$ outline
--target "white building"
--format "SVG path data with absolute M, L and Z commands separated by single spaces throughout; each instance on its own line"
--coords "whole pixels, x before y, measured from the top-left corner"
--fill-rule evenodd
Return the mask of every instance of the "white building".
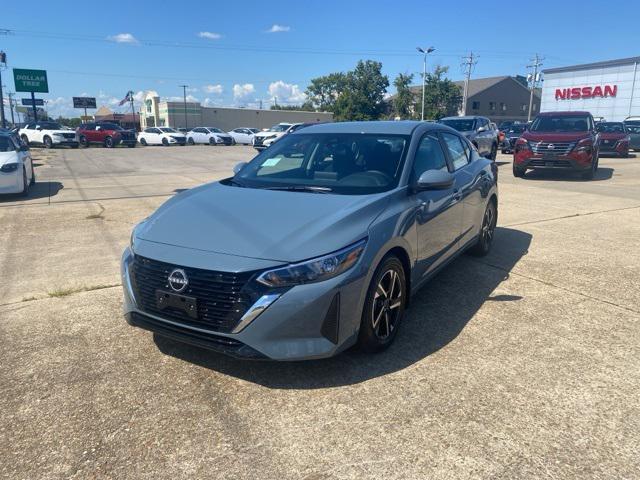
M 603 117 L 608 121 L 621 121 L 630 116 L 640 116 L 640 57 L 633 57 L 624 59 L 599 62 L 595 63 L 549 69 L 543 70 L 544 78 L 541 101 L 541 111 L 588 111 L 595 117 Z

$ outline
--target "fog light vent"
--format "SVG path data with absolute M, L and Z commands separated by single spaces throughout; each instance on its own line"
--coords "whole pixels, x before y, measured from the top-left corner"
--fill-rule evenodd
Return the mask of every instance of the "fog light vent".
M 323 323 L 321 329 L 321 334 L 330 341 L 335 344 L 338 344 L 339 324 L 340 298 L 340 294 L 336 293 L 328 309 Z

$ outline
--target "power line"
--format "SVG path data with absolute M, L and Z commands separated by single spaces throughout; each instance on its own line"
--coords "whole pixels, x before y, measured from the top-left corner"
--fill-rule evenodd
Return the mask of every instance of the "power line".
M 463 97 L 462 110 L 462 114 L 466 115 L 469 82 L 472 71 L 478 61 L 478 56 L 471 51 L 467 57 L 463 57 L 463 61 L 462 65 L 465 75 Z

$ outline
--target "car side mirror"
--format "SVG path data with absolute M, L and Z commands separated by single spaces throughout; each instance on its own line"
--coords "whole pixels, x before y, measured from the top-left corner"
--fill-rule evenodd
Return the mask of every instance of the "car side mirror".
M 238 174 L 247 164 L 247 162 L 239 162 L 233 167 L 233 171 L 234 175 Z
M 421 174 L 414 188 L 415 191 L 438 190 L 445 190 L 451 188 L 454 183 L 454 175 L 448 172 L 440 170 L 427 170 Z
M 486 126 L 482 126 L 478 128 L 477 131 L 479 133 L 487 131 L 487 127 Z
M 42 127 L 38 126 L 36 128 L 37 131 L 42 131 Z

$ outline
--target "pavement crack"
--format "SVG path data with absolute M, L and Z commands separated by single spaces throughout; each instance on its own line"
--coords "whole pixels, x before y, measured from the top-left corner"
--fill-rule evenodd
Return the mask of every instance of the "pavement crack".
M 582 213 L 578 213 L 557 217 L 546 219 L 536 220 L 503 225 L 500 226 L 507 227 L 511 227 L 541 223 L 552 221 L 592 215 L 606 213 L 636 209 L 640 208 L 640 205 L 636 205 L 638 206 L 624 207 L 614 209 L 604 210 L 595 211 Z
M 631 308 L 614 302 L 590 295 L 544 280 L 519 273 L 494 264 L 477 259 L 471 259 L 472 261 L 497 269 L 506 273 L 509 275 L 513 275 L 533 281 L 577 295 L 587 299 L 606 304 L 628 311 L 633 313 L 640 314 L 640 311 Z

